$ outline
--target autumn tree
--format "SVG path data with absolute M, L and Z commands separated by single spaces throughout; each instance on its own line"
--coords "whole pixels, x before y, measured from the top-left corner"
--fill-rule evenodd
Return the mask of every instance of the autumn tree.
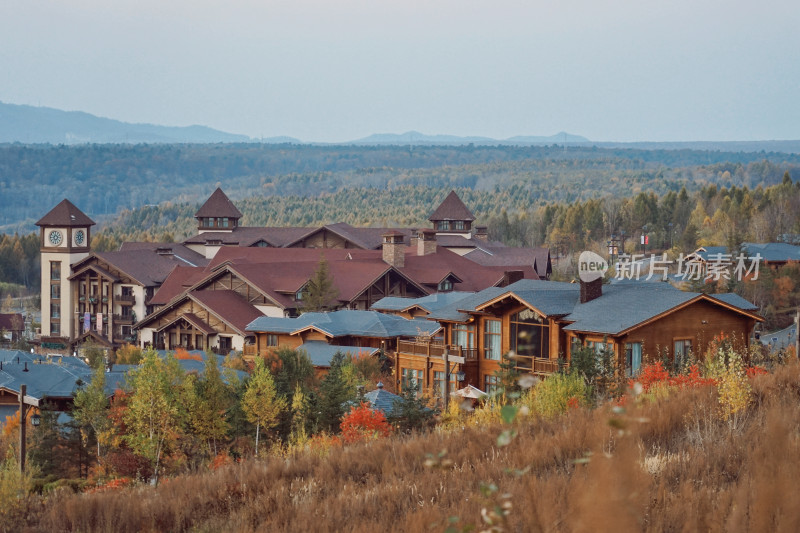
M 147 459 L 153 467 L 154 479 L 158 479 L 161 460 L 164 453 L 179 437 L 182 431 L 182 412 L 183 406 L 180 396 L 183 372 L 177 361 L 169 353 L 162 359 L 155 350 L 147 349 L 139 366 L 127 376 L 130 393 L 124 418 L 127 429 L 125 440 L 135 453 Z
M 329 265 L 324 255 L 321 255 L 317 268 L 312 277 L 308 282 L 302 292 L 302 301 L 301 310 L 304 312 L 325 311 L 336 307 L 339 292 L 329 268 Z
M 255 453 L 257 457 L 261 428 L 268 430 L 275 426 L 281 413 L 286 409 L 287 403 L 286 399 L 277 394 L 273 378 L 263 359 L 258 356 L 255 363 L 255 368 L 247 384 L 242 400 L 242 407 L 247 418 L 250 422 L 256 424 L 256 432 Z
M 96 441 L 96 456 L 99 461 L 101 454 L 101 444 L 103 432 L 109 427 L 108 409 L 109 405 L 108 396 L 105 389 L 106 383 L 105 369 L 99 366 L 94 372 L 90 383 L 77 391 L 74 401 L 73 419 L 80 425 L 84 440 L 88 441 L 91 431 Z

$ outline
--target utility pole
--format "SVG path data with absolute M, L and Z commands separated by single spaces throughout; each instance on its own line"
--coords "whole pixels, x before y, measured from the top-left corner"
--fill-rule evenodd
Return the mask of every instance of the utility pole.
M 445 414 L 448 410 L 450 391 L 450 379 L 449 356 L 449 349 L 445 347 L 443 356 L 444 360 L 445 374 L 445 381 L 443 389 L 444 397 L 444 408 Z
M 27 388 L 23 383 L 20 387 L 19 399 L 20 421 L 20 471 L 24 474 L 25 470 L 26 448 L 26 412 L 24 400 Z
M 796 311 L 795 322 L 795 357 L 800 359 L 800 307 L 798 307 Z

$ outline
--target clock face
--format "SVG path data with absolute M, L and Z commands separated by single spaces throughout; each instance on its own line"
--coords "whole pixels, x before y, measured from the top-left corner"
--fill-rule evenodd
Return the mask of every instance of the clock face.
M 61 232 L 56 230 L 54 230 L 49 233 L 49 238 L 48 236 L 49 241 L 52 245 L 57 246 L 61 244 L 63 238 Z
M 76 245 L 80 246 L 84 244 L 85 238 L 85 234 L 83 230 L 77 230 L 74 234 L 74 240 Z

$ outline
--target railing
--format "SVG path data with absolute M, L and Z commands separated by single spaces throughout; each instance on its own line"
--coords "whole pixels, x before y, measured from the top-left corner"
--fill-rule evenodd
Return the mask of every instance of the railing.
M 114 314 L 113 317 L 115 324 L 120 325 L 129 325 L 133 324 L 133 319 L 132 315 L 124 315 Z
M 132 295 L 115 295 L 114 298 L 116 303 L 126 305 L 135 305 L 135 296 L 131 294 Z
M 559 362 L 556 360 L 552 360 L 544 358 L 521 356 L 517 356 L 517 363 L 516 368 L 529 371 L 535 374 L 552 374 L 558 372 L 559 368 Z
M 244 345 L 243 348 L 243 356 L 250 357 L 255 357 L 257 354 L 257 349 L 256 345 L 252 344 L 248 345 Z
M 467 360 L 476 360 L 478 350 L 473 348 L 464 348 L 460 346 L 450 346 L 439 343 L 398 340 L 397 352 L 405 354 L 418 355 L 432 357 L 443 358 L 445 350 L 449 350 L 449 355 L 454 356 L 463 357 Z

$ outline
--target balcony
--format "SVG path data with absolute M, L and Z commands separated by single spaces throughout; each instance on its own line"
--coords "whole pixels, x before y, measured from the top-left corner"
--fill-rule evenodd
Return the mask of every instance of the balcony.
M 473 348 L 464 348 L 460 346 L 453 346 L 432 342 L 406 341 L 398 340 L 397 352 L 405 354 L 416 355 L 431 357 L 443 358 L 445 350 L 449 350 L 450 356 L 464 357 L 466 361 L 477 360 L 477 354 L 478 350 Z
M 133 315 L 126 315 L 114 314 L 113 317 L 114 323 L 117 325 L 133 325 Z
M 543 358 L 517 355 L 515 358 L 516 360 L 516 368 L 534 374 L 542 374 L 544 375 L 553 374 L 559 371 L 559 361 Z
M 114 295 L 115 303 L 122 305 L 135 305 L 135 296 L 132 294 L 127 295 L 122 294 L 118 295 Z

